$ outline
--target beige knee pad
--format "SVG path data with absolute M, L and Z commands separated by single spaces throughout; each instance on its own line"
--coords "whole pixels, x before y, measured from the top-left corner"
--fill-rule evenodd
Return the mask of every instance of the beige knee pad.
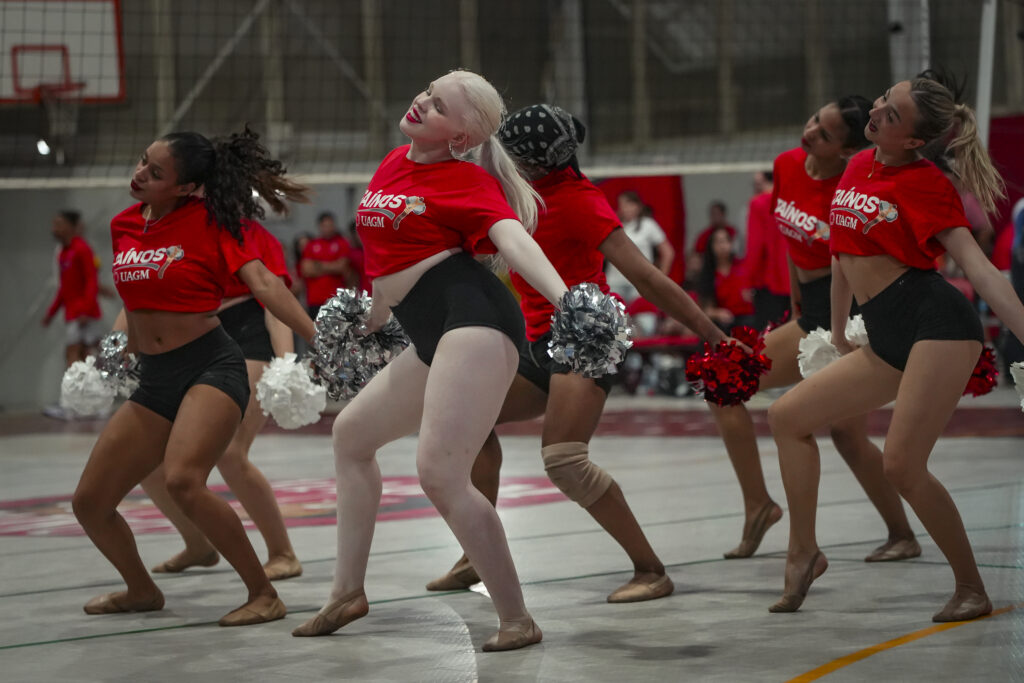
M 588 444 L 583 442 L 563 442 L 542 448 L 542 455 L 546 471 L 551 481 L 568 497 L 585 509 L 597 501 L 609 488 L 613 482 L 612 478 L 602 469 L 590 461 L 588 455 Z

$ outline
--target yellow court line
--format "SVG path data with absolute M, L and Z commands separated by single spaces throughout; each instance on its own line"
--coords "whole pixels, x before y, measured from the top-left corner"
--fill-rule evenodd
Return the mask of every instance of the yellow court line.
M 791 679 L 786 683 L 806 683 L 817 680 L 837 670 L 886 650 L 892 649 L 937 633 L 993 617 L 1020 608 L 1024 608 L 1024 602 L 994 610 L 991 614 L 969 621 L 952 622 L 940 624 L 904 635 L 899 637 L 855 652 L 836 659 L 817 668 Z

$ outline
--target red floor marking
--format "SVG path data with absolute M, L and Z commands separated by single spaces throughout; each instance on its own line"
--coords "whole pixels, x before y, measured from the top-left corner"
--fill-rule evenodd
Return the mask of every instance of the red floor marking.
M 0 501 L 0 536 L 79 536 L 85 535 L 71 511 L 70 495 L 9 501 Z M 336 495 L 334 479 L 308 479 L 273 483 L 272 487 L 288 527 L 334 525 L 336 520 Z M 378 521 L 387 521 L 436 516 L 436 510 L 424 494 L 415 476 L 385 477 Z M 510 477 L 502 479 L 499 506 L 504 508 L 541 504 L 565 500 L 563 494 L 545 477 Z M 136 534 L 175 532 L 174 528 L 140 489 L 135 489 L 118 508 Z M 255 528 L 243 509 L 225 485 L 210 487 L 227 500 L 238 513 L 247 529 Z

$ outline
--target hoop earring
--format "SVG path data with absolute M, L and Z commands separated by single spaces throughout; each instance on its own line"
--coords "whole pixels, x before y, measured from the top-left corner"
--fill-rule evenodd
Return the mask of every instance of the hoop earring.
M 451 155 L 454 159 L 462 161 L 462 157 L 454 148 L 453 142 L 450 141 L 448 147 Z

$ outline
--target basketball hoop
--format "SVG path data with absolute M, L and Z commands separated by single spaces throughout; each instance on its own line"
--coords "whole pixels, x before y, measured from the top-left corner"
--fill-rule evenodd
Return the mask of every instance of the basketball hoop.
M 71 141 L 77 133 L 80 93 L 84 87 L 84 83 L 69 83 L 55 85 L 40 85 L 33 89 L 33 99 L 42 106 L 45 111 L 47 119 L 47 130 L 46 141 L 55 154 L 55 160 L 58 165 L 63 165 L 65 158 L 64 146 Z

